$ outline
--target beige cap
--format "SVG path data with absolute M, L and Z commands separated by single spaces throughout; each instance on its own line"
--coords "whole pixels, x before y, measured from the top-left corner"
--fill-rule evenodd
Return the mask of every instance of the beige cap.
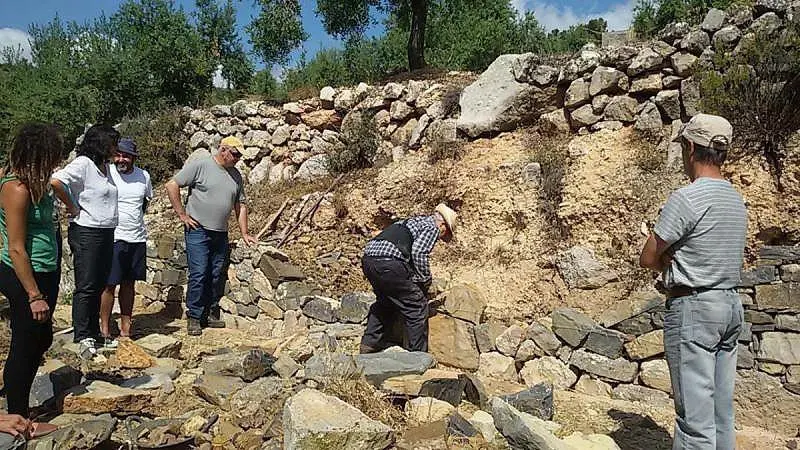
M 457 216 L 457 213 L 443 203 L 440 203 L 434 210 L 443 217 L 445 224 L 451 235 L 455 233 Z
M 689 122 L 683 125 L 673 142 L 679 142 L 682 136 L 698 145 L 705 147 L 711 147 L 712 143 L 728 146 L 732 141 L 733 128 L 727 119 L 719 116 L 707 114 L 697 114 L 689 120 Z
M 225 146 L 230 147 L 237 149 L 240 153 L 244 151 L 244 146 L 242 141 L 238 138 L 234 136 L 228 136 L 221 140 L 220 144 Z

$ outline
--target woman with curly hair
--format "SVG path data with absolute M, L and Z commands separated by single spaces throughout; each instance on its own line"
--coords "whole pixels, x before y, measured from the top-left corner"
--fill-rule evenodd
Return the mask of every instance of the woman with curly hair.
M 62 159 L 63 141 L 58 131 L 54 126 L 37 123 L 30 123 L 23 126 L 15 137 L 7 163 L 0 176 L 0 232 L 4 243 L 0 256 L 0 290 L 9 302 L 11 314 L 11 344 L 3 372 L 4 388 L 7 398 L 8 413 L 27 417 L 30 391 L 35 375 L 44 355 L 53 341 L 52 316 L 59 290 L 58 252 L 56 225 L 53 219 L 54 202 L 49 182 L 51 174 Z M 40 433 L 53 428 L 48 424 L 32 424 L 33 429 Z
M 109 174 L 109 160 L 116 150 L 120 135 L 113 127 L 105 125 L 94 125 L 87 130 L 77 150 L 77 157 L 63 168 L 53 174 L 51 185 L 57 197 L 66 206 L 70 221 L 68 229 L 68 242 L 73 255 L 75 283 L 72 306 L 72 315 L 74 331 L 74 342 L 79 343 L 80 355 L 89 358 L 97 354 L 97 341 L 103 339 L 100 332 L 100 299 L 108 278 L 113 256 L 114 230 L 118 223 L 117 188 Z

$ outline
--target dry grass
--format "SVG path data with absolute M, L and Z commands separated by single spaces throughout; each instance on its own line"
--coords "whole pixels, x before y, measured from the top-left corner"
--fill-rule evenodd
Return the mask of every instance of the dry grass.
M 557 247 L 558 243 L 567 240 L 570 235 L 569 229 L 559 217 L 558 212 L 559 206 L 563 200 L 565 176 L 569 167 L 569 157 L 567 148 L 571 135 L 559 134 L 548 136 L 543 136 L 533 130 L 527 130 L 524 136 L 524 142 L 530 154 L 531 161 L 541 165 L 541 182 L 539 188 L 540 199 L 539 210 L 547 225 L 550 232 L 546 234 L 548 241 L 548 247 L 553 248 Z
M 371 419 L 379 421 L 396 430 L 404 428 L 406 423 L 406 415 L 394 405 L 379 391 L 366 381 L 362 374 L 358 374 L 347 377 L 333 377 L 329 379 L 323 388 L 323 392 L 337 397 L 358 409 Z

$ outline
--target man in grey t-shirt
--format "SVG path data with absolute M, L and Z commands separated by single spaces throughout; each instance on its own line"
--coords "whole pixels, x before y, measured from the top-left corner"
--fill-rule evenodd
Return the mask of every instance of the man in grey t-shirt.
M 746 237 L 747 213 L 742 197 L 722 175 L 720 168 L 725 160 L 732 137 L 732 127 L 725 118 L 699 113 L 683 127 L 676 140 L 681 143 L 684 168 L 692 183 L 672 193 L 666 203 L 640 257 L 640 265 L 662 272 L 664 284 L 668 291 L 667 310 L 664 319 L 664 344 L 673 389 L 676 417 L 673 449 L 735 449 L 734 411 L 733 396 L 737 357 L 737 342 L 743 323 L 743 310 L 736 288 L 739 283 Z
M 170 202 L 184 225 L 188 268 L 189 273 L 186 298 L 187 306 L 187 331 L 189 335 L 201 335 L 203 327 L 221 328 L 225 326 L 220 317 L 219 303 L 222 293 L 221 277 L 228 249 L 228 221 L 230 214 L 234 211 L 245 243 L 250 244 L 258 241 L 248 233 L 248 217 L 242 176 L 234 166 L 240 158 L 244 147 L 240 139 L 231 136 L 222 140 L 216 156 L 195 159 L 188 162 L 166 185 Z M 180 187 L 189 187 L 189 193 L 185 210 L 181 202 Z

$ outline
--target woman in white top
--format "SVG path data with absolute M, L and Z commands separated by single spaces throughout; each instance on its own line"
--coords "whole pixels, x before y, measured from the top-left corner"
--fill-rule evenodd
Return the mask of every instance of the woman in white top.
M 72 306 L 72 313 L 74 332 L 74 342 L 80 343 L 80 351 L 83 356 L 90 357 L 96 353 L 98 340 L 102 338 L 99 326 L 100 298 L 108 277 L 113 255 L 114 231 L 118 221 L 117 202 L 117 188 L 109 175 L 109 159 L 115 151 L 120 135 L 114 128 L 106 125 L 96 125 L 89 128 L 77 150 L 77 157 L 65 167 L 54 174 L 51 184 L 56 195 L 67 208 L 69 218 L 68 241 L 73 257 L 75 284 Z

